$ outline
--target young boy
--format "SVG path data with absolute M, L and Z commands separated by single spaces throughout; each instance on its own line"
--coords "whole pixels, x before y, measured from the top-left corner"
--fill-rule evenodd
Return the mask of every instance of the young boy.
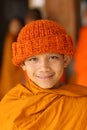
M 13 43 L 13 63 L 18 66 L 22 67 L 26 76 L 27 82 L 25 85 L 19 84 L 10 91 L 2 100 L 0 106 L 0 130 L 87 130 L 87 88 L 82 86 L 74 85 L 65 85 L 61 84 L 60 80 L 63 73 L 64 69 L 69 63 L 74 53 L 74 48 L 73 43 L 71 38 L 61 26 L 55 22 L 50 20 L 37 20 L 37 21 L 30 22 L 32 23 L 26 25 L 21 31 L 18 36 L 17 42 Z

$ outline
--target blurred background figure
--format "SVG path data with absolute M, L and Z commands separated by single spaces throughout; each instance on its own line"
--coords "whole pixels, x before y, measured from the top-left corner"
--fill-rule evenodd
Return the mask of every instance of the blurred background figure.
M 25 24 L 26 24 L 32 21 L 42 19 L 42 15 L 40 9 L 36 8 L 31 8 L 33 9 L 29 9 L 25 16 Z
M 87 87 L 87 6 L 83 12 L 82 22 L 82 26 L 79 31 L 78 42 L 77 40 L 76 48 L 75 61 L 74 65 L 75 63 L 75 67 L 76 79 L 76 83 L 79 84 L 80 84 Z
M 24 21 L 21 19 L 17 17 L 13 17 L 15 18 L 10 19 L 10 22 L 9 20 L 7 31 L 4 42 L 3 54 L 2 61 L 1 77 L 0 86 L 0 98 L 2 98 L 8 91 L 10 89 L 18 83 L 21 82 L 21 83 L 24 82 L 24 78 L 23 80 L 24 77 L 21 69 L 18 69 L 18 67 L 15 67 L 12 63 L 12 42 L 14 42 L 16 40 L 18 33 L 23 25 L 24 25 Z

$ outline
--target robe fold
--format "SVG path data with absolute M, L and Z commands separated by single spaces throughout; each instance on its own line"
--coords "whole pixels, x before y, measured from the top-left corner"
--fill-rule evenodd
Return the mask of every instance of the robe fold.
M 45 89 L 41 88 L 36 85 L 31 81 L 28 83 L 25 84 L 27 85 L 23 85 L 19 84 L 11 90 L 8 93 L 2 100 L 0 104 L 0 130 L 87 130 L 87 88 L 79 85 L 75 85 L 71 84 L 67 85 L 64 85 L 59 88 L 55 89 Z

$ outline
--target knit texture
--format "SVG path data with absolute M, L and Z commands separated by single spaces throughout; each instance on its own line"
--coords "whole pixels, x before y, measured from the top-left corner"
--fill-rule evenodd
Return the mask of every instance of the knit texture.
M 72 41 L 71 36 L 69 36 L 66 32 L 64 28 L 57 23 L 51 20 L 36 20 L 24 26 L 20 32 L 17 39 L 17 42 L 15 42 L 12 44 L 13 54 L 13 60 L 12 58 L 13 64 L 14 64 L 18 66 L 27 58 L 36 55 L 46 53 L 55 53 L 64 54 L 72 56 L 74 53 L 74 45 Z

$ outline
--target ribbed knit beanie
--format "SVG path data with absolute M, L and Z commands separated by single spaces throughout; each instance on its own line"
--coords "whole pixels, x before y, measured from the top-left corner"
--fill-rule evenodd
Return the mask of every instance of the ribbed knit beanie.
M 65 29 L 56 22 L 51 20 L 36 20 L 24 26 L 21 30 L 18 36 L 17 41 L 12 44 L 13 54 L 13 60 L 12 58 L 13 64 L 14 64 L 18 66 L 27 58 L 33 56 L 45 53 L 56 53 L 68 55 L 72 56 L 74 53 L 74 45 L 72 41 L 71 36 L 70 36 L 66 33 Z

